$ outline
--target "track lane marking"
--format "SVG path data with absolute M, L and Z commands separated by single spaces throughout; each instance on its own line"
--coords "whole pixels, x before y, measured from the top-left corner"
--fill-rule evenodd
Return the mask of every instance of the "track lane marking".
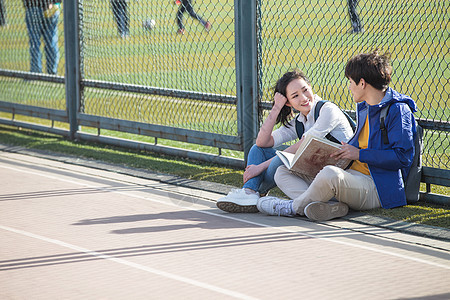
M 292 229 L 276 227 L 265 224 L 242 219 L 227 215 L 198 209 L 189 207 L 182 207 L 182 208 L 217 217 L 229 219 L 257 226 L 275 229 L 280 231 L 299 234 L 300 235 L 325 241 L 339 244 L 384 254 L 433 266 L 445 269 L 450 270 L 450 265 L 446 265 L 423 259 L 409 256 L 385 250 L 358 244 L 354 244 L 349 242 L 327 238 L 297 231 Z M 15 168 L 0 165 L 0 167 L 22 172 L 46 177 L 51 179 L 58 180 L 101 190 L 105 190 L 107 188 L 104 188 L 84 183 L 79 183 L 72 180 L 68 180 L 46 174 L 33 171 L 22 170 Z M 153 199 L 146 197 L 132 194 L 127 192 L 117 191 L 112 191 L 108 189 L 108 192 L 116 193 L 127 196 L 153 202 L 171 206 L 180 208 L 181 207 L 173 203 L 162 200 Z M 98 177 L 98 176 L 86 174 L 91 177 Z M 108 179 L 116 182 L 119 180 L 112 179 Z

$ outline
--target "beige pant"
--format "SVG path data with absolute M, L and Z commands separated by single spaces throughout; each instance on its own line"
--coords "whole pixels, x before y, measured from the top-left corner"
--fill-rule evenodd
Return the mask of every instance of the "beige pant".
M 310 203 L 316 201 L 326 202 L 334 198 L 341 202 L 346 203 L 351 209 L 358 210 L 363 210 L 381 207 L 375 185 L 370 175 L 365 175 L 357 171 L 351 170 L 344 170 L 338 167 L 332 166 L 327 166 L 318 173 L 314 179 L 308 176 L 299 176 L 292 173 L 284 166 L 280 166 L 275 175 L 275 181 L 277 185 L 289 198 L 293 199 L 293 208 L 299 215 L 304 215 L 304 208 Z

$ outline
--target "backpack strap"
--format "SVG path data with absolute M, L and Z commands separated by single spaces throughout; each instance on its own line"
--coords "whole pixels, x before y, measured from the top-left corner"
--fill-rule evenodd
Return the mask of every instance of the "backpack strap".
M 319 100 L 316 105 L 315 107 L 314 114 L 314 122 L 318 119 L 320 111 L 323 105 L 327 102 L 330 102 L 326 100 Z
M 301 139 L 305 131 L 304 124 L 301 122 L 296 118 L 295 126 L 298 138 Z M 316 121 L 319 115 L 320 111 L 320 110 L 325 103 L 325 102 L 329 102 L 325 100 L 320 100 L 318 101 L 317 102 L 314 111 L 314 122 Z M 326 137 L 327 139 L 328 137 L 329 133 Z
M 416 126 L 416 135 L 414 138 L 414 155 L 412 163 L 409 168 L 408 173 L 405 174 L 402 169 L 402 177 L 404 185 L 406 199 L 408 203 L 412 203 L 417 202 L 420 198 L 420 184 L 422 173 L 422 162 L 423 140 L 423 128 L 418 124 L 416 119 L 414 117 L 414 121 Z M 381 108 L 380 113 L 380 129 L 382 134 L 383 144 L 389 144 L 389 140 L 385 123 L 386 117 L 392 103 Z
M 356 122 L 352 119 L 348 113 L 343 110 L 340 110 L 343 112 L 347 119 L 354 133 L 356 130 Z
M 324 100 L 320 100 L 316 105 L 314 115 L 314 120 L 316 121 L 319 115 L 320 110 L 325 103 L 331 101 Z M 341 109 L 340 109 L 347 119 L 354 133 L 356 128 L 356 124 L 355 122 L 346 112 Z M 327 138 L 329 140 L 334 142 L 340 144 L 341 142 L 329 133 L 324 137 Z M 332 103 L 335 105 L 337 105 L 333 103 L 334 102 L 330 102 Z
M 314 123 L 318 119 L 320 112 L 321 109 L 324 104 L 331 101 L 325 100 L 318 100 L 316 104 L 314 111 Z M 296 119 L 296 129 L 297 135 L 300 139 L 303 135 L 305 130 L 304 128 L 304 124 Z M 353 131 L 354 132 L 356 128 L 356 124 L 355 122 L 345 111 L 341 110 L 346 117 Z M 340 144 L 340 141 L 333 136 L 329 133 L 324 137 L 327 139 L 336 143 Z
M 384 145 L 385 144 L 389 144 L 389 141 L 387 131 L 385 124 L 386 117 L 390 107 L 392 103 L 388 105 L 383 107 L 380 112 L 380 128 L 382 135 Z
M 300 140 L 303 135 L 305 130 L 304 125 L 303 123 L 298 120 L 298 118 L 296 118 L 295 121 L 295 127 L 298 138 L 299 138 Z

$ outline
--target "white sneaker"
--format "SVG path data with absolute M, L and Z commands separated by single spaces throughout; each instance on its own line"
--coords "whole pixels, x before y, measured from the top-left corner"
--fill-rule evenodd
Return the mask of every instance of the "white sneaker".
M 297 214 L 292 210 L 292 200 L 285 200 L 270 196 L 266 196 L 259 199 L 257 203 L 257 207 L 259 211 L 268 215 L 279 216 L 285 216 L 292 217 Z
M 227 212 L 234 213 L 257 213 L 258 211 L 256 205 L 259 198 L 259 192 L 252 193 L 248 192 L 244 189 L 234 189 L 228 193 L 228 195 L 217 200 L 216 206 L 220 209 Z
M 317 221 L 324 221 L 345 216 L 348 212 L 348 206 L 341 202 L 312 202 L 305 207 L 304 212 L 307 217 L 312 220 Z

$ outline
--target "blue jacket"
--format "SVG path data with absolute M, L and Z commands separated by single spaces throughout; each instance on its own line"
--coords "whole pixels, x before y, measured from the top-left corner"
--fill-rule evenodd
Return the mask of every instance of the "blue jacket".
M 368 164 L 370 174 L 374 181 L 382 207 L 385 208 L 391 208 L 406 205 L 406 200 L 403 179 L 408 173 L 414 156 L 414 140 L 416 133 L 416 127 L 413 113 L 417 110 L 415 102 L 408 96 L 401 94 L 390 88 L 388 88 L 385 95 L 380 104 L 371 106 L 364 102 L 358 103 L 357 108 L 357 130 L 355 134 L 348 143 L 359 148 L 358 139 L 359 134 L 368 114 L 369 114 L 369 128 L 370 128 L 368 145 L 367 149 L 360 149 L 360 161 Z M 386 118 L 385 122 L 388 134 L 389 144 L 385 145 L 382 139 L 382 134 L 380 128 L 380 112 L 381 108 L 392 103 Z

